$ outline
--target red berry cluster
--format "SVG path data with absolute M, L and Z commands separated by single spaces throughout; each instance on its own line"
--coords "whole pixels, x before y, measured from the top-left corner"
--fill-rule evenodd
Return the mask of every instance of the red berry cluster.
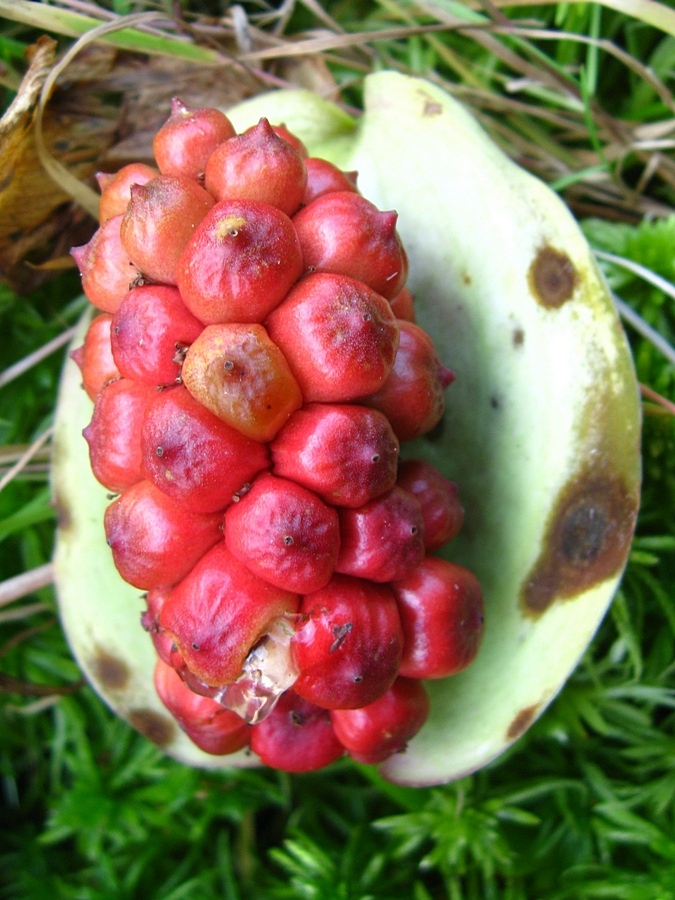
M 154 138 L 157 169 L 137 163 L 100 178 L 100 226 L 88 245 L 73 249 L 86 295 L 100 311 L 75 357 L 95 409 L 85 433 L 94 475 L 116 496 L 105 513 L 105 531 L 118 571 L 128 583 L 148 593 L 143 622 L 159 652 L 154 682 L 161 699 L 195 743 L 207 752 L 224 755 L 249 745 L 268 766 L 304 772 L 326 765 L 346 752 L 359 761 L 379 762 L 403 748 L 427 719 L 429 705 L 422 679 L 447 677 L 471 663 L 484 633 L 480 585 L 468 570 L 428 554 L 455 537 L 464 519 L 455 485 L 422 460 L 399 461 L 400 442 L 425 434 L 439 422 L 452 373 L 441 364 L 430 337 L 414 323 L 413 300 L 405 286 L 408 263 L 396 229 L 396 213 L 380 211 L 359 193 L 354 175 L 309 155 L 297 137 L 265 120 L 239 135 L 221 111 L 189 108 L 174 99 L 171 116 Z

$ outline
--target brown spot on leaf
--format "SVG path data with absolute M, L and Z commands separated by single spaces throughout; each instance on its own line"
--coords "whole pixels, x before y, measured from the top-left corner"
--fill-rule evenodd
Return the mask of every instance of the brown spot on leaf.
M 56 513 L 57 527 L 62 533 L 70 529 L 72 522 L 72 517 L 69 505 L 64 500 L 60 494 L 55 493 L 52 503 Z
M 167 716 L 161 715 L 153 710 L 141 708 L 130 712 L 128 717 L 131 725 L 153 743 L 160 747 L 166 745 L 172 741 L 176 730 L 174 722 Z
M 519 711 L 511 722 L 506 733 L 506 739 L 512 741 L 521 736 L 530 726 L 534 720 L 538 709 L 538 704 L 534 704 L 523 708 Z
M 112 690 L 119 690 L 125 687 L 129 679 L 130 675 L 129 668 L 125 662 L 113 656 L 105 650 L 97 649 L 96 654 L 92 660 L 91 665 L 95 678 L 100 681 L 103 687 Z
M 546 611 L 556 600 L 572 598 L 620 572 L 625 562 L 630 547 L 638 509 L 638 496 L 628 489 L 622 478 L 590 470 L 573 478 L 561 490 L 548 523 L 541 553 L 521 593 L 521 603 L 526 614 L 536 616 Z
M 565 253 L 547 245 L 539 250 L 528 272 L 528 280 L 530 288 L 536 300 L 543 306 L 547 308 L 558 308 L 572 297 L 578 280 L 578 275 L 573 263 Z
M 512 342 L 514 347 L 520 347 L 524 344 L 525 336 L 524 330 L 521 328 L 514 328 L 512 335 Z
M 422 116 L 439 116 L 443 112 L 443 108 L 440 103 L 438 103 L 434 100 L 432 100 L 428 97 L 426 97 L 424 103 L 424 108 L 422 112 Z

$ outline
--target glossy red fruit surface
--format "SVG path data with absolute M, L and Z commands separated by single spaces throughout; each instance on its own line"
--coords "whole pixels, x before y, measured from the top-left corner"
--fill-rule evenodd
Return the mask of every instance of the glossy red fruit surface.
M 204 327 L 186 308 L 176 287 L 163 285 L 147 285 L 134 288 L 126 295 L 113 318 L 111 337 L 112 354 L 121 373 L 127 378 L 156 386 L 174 384 L 180 374 L 185 349 L 199 336 Z
M 403 320 L 415 323 L 414 296 L 409 289 L 405 287 L 390 299 L 390 303 L 392 310 L 397 318 Z
M 195 694 L 182 680 L 174 669 L 159 658 L 155 666 L 154 683 L 158 694 L 163 703 L 195 744 L 206 752 L 216 755 L 230 754 L 248 745 L 252 731 L 247 723 L 233 712 L 225 708 L 213 699 Z
M 420 502 L 424 524 L 424 544 L 427 551 L 437 550 L 457 536 L 462 528 L 464 517 L 464 510 L 459 500 L 457 484 L 444 477 L 433 465 L 423 460 L 411 460 L 402 460 L 398 468 L 397 483 L 400 487 L 414 495 Z
M 399 487 L 395 488 L 357 509 L 340 509 L 340 551 L 336 565 L 337 572 L 382 583 L 402 578 L 414 569 L 424 559 L 424 526 L 420 502 L 413 496 Z
M 419 326 L 410 322 L 400 321 L 400 343 L 391 374 L 379 390 L 363 402 L 380 410 L 387 416 L 397 437 L 402 441 L 414 439 L 428 432 L 439 422 L 443 415 L 446 389 L 454 379 L 454 374 L 440 362 L 431 337 Z
M 288 590 L 304 594 L 325 586 L 332 576 L 338 555 L 340 536 L 338 515 L 335 509 L 327 505 L 313 492 L 291 481 L 268 474 L 262 474 L 254 482 L 251 488 L 239 501 L 228 508 L 225 517 L 225 542 L 230 551 L 253 572 L 271 583 Z
M 118 309 L 124 297 L 139 274 L 122 243 L 120 233 L 122 214 L 109 219 L 99 227 L 87 244 L 71 248 L 71 253 L 79 269 L 82 279 L 82 288 L 89 301 L 100 310 L 112 314 Z
M 400 673 L 411 678 L 440 678 L 453 675 L 467 667 L 475 658 L 483 638 L 485 615 L 482 593 L 479 582 L 471 572 L 462 566 L 434 557 L 426 557 L 416 570 L 402 580 L 392 584 L 399 610 L 405 639 Z
M 355 172 L 344 172 L 336 166 L 328 161 L 317 157 L 310 157 L 305 160 L 307 175 L 307 182 L 303 199 L 303 205 L 307 206 L 314 200 L 327 193 L 338 191 L 345 191 L 358 192 Z
M 281 348 L 301 388 L 306 402 L 348 402 L 365 396 L 378 389 L 370 386 L 384 384 L 393 366 L 399 340 L 398 325 L 387 301 L 364 283 L 343 275 L 317 273 L 306 276 L 290 292 L 286 298 L 268 317 L 266 323 L 271 338 Z
M 262 322 L 270 311 L 279 304 L 302 273 L 302 254 L 296 232 L 290 219 L 284 213 L 268 204 L 243 199 L 222 201 L 214 206 L 187 243 L 176 270 L 176 280 L 184 301 L 192 313 L 205 324 Z
M 178 386 L 155 394 L 146 411 L 142 425 L 140 443 L 142 473 L 164 493 L 197 512 L 223 511 L 255 476 L 270 464 L 266 445 L 247 437 L 218 418 L 192 397 L 185 387 Z
M 173 585 L 185 577 L 210 548 L 222 539 L 220 513 L 206 515 L 190 511 L 160 491 L 150 481 L 144 480 L 134 484 L 107 507 L 104 519 L 106 537 L 113 554 L 114 563 L 123 579 L 135 587 L 145 590 Z
M 294 480 L 318 493 L 324 500 L 337 506 L 358 507 L 392 488 L 396 482 L 399 453 L 399 443 L 385 416 L 378 411 L 354 404 L 325 404 L 309 403 L 294 413 L 270 445 L 275 473 Z
M 328 272 L 347 275 L 365 283 L 388 299 L 396 295 L 405 285 L 408 272 L 408 261 L 396 229 L 396 212 L 380 212 L 372 203 L 353 190 L 330 192 L 321 196 L 294 216 L 294 222 L 302 248 L 305 271 Z
M 95 317 L 92 321 L 88 329 L 82 346 L 73 351 L 70 355 L 80 368 L 82 375 L 82 385 L 90 399 L 94 400 L 105 384 L 121 376 L 113 357 L 111 346 L 111 329 L 112 315 L 104 313 Z
M 171 665 L 172 659 L 173 642 L 170 636 L 161 630 L 159 623 L 159 612 L 167 597 L 169 589 L 152 589 L 145 594 L 146 608 L 141 615 L 141 626 L 149 635 L 159 658 L 164 661 L 167 665 Z
M 233 682 L 239 675 L 249 651 L 279 617 L 295 614 L 300 600 L 297 595 L 271 585 L 252 573 L 234 557 L 222 540 L 206 554 L 171 592 L 159 613 L 160 626 L 171 635 L 186 666 L 205 685 L 220 686 Z
M 210 411 L 229 425 L 255 440 L 270 441 L 289 418 L 302 404 L 302 392 L 281 350 L 270 338 L 264 327 L 257 324 L 224 324 L 208 326 L 188 350 L 183 364 L 182 379 L 189 392 Z
M 152 387 L 126 379 L 119 379 L 109 383 L 101 390 L 96 399 L 91 420 L 83 432 L 89 448 L 90 465 L 97 480 L 112 492 L 118 493 L 142 479 L 141 462 L 140 430 L 146 410 L 156 393 Z
M 403 644 L 403 636 L 395 600 L 390 587 L 336 574 L 327 586 L 303 597 L 299 612 L 307 619 L 296 630 L 292 643 L 293 653 L 300 672 L 293 689 L 301 696 L 317 705 L 328 708 L 354 708 L 368 704 L 387 691 L 398 673 Z
M 131 189 L 131 198 L 121 224 L 120 233 L 122 242 L 127 252 L 142 275 L 153 281 L 172 285 L 176 284 L 176 265 L 184 247 L 193 234 L 195 229 L 215 202 L 212 196 L 193 180 L 176 176 L 161 175 L 143 185 L 134 185 Z
M 222 143 L 213 151 L 206 165 L 205 176 L 205 188 L 219 201 L 227 199 L 249 199 L 269 204 L 291 216 L 298 210 L 303 198 L 307 177 L 303 157 L 288 141 L 277 135 L 266 118 L 262 118 L 255 127 Z
M 353 759 L 359 762 L 371 764 L 382 762 L 394 753 L 404 751 L 408 741 L 424 726 L 429 714 L 429 698 L 420 680 L 399 677 L 385 694 L 372 703 L 358 709 L 331 710 L 330 716 L 336 734 Z
M 271 714 L 263 721 L 251 729 L 251 748 L 260 758 L 264 764 L 279 770 L 296 773 L 314 771 L 328 765 L 344 755 L 344 747 L 337 738 L 332 726 L 329 711 L 301 698 L 290 689 L 282 695 Z
M 133 184 L 145 184 L 160 174 L 159 169 L 140 163 L 131 163 L 113 174 L 97 173 L 96 177 L 101 189 L 101 195 L 99 207 L 99 220 L 101 224 L 113 217 L 125 213 L 131 196 L 130 189 Z
M 171 101 L 171 113 L 166 122 L 162 125 L 153 138 L 153 153 L 162 174 L 197 179 L 204 174 L 208 158 L 218 145 L 235 134 L 235 129 L 225 114 L 214 108 L 190 108 L 175 96 Z

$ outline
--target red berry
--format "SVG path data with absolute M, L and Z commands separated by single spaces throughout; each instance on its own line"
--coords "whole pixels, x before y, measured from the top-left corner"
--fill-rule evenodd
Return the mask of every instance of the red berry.
M 134 288 L 125 297 L 113 318 L 111 340 L 112 352 L 119 370 L 125 377 L 156 386 L 175 383 L 180 374 L 185 349 L 199 336 L 204 327 L 186 308 L 176 287 L 163 285 L 147 285 Z
M 150 590 L 145 596 L 146 608 L 141 617 L 141 624 L 145 631 L 149 634 L 158 655 L 167 665 L 171 665 L 172 659 L 173 642 L 169 635 L 162 631 L 159 624 L 159 612 L 168 596 L 168 589 L 155 589 Z
M 453 675 L 467 667 L 476 656 L 484 634 L 484 607 L 481 589 L 477 578 L 465 567 L 434 557 L 427 557 L 410 575 L 392 585 L 398 605 L 405 638 L 400 674 L 414 678 L 439 678 Z
M 406 286 L 389 301 L 396 318 L 415 323 L 414 296 Z
M 431 338 L 422 328 L 411 322 L 400 321 L 400 343 L 391 374 L 379 390 L 362 401 L 366 404 L 377 408 L 387 416 L 393 429 L 400 441 L 410 440 L 429 432 L 443 416 L 445 391 L 454 379 L 454 374 L 441 363 Z
M 275 621 L 296 612 L 299 600 L 297 595 L 271 585 L 252 573 L 232 555 L 223 542 L 219 542 L 197 563 L 184 580 L 173 589 L 160 612 L 160 626 L 172 637 L 187 668 L 204 684 L 217 687 L 233 682 L 240 674 L 245 660 L 252 647 L 265 635 Z
M 177 672 L 159 658 L 154 669 L 154 681 L 157 692 L 161 700 L 193 742 L 205 752 L 216 755 L 223 755 L 233 753 L 248 745 L 252 731 L 245 721 L 213 699 L 196 694 L 183 682 Z
M 291 216 L 299 209 L 304 193 L 307 176 L 303 157 L 289 142 L 276 134 L 266 119 L 262 118 L 255 127 L 222 143 L 213 151 L 206 165 L 205 184 L 208 191 L 219 201 L 230 199 L 249 199 L 269 204 Z
M 118 493 L 142 479 L 141 462 L 140 430 L 146 409 L 157 393 L 152 387 L 123 378 L 111 382 L 102 389 L 96 399 L 91 421 L 82 432 L 88 444 L 90 463 L 94 474 L 98 481 L 113 492 Z
M 303 596 L 299 612 L 307 619 L 296 631 L 292 643 L 293 652 L 300 674 L 293 688 L 301 696 L 317 705 L 328 708 L 355 708 L 370 703 L 388 690 L 398 673 L 402 650 L 403 638 L 395 601 L 390 587 L 336 574 L 325 588 Z
M 447 479 L 431 464 L 422 460 L 407 460 L 401 462 L 398 472 L 397 482 L 399 486 L 415 496 L 421 504 L 424 523 L 424 544 L 427 551 L 436 550 L 456 537 L 460 531 L 464 520 L 464 511 L 459 500 L 457 483 Z
M 397 678 L 389 691 L 372 703 L 358 709 L 331 710 L 330 717 L 337 736 L 352 758 L 359 762 L 373 764 L 382 762 L 394 753 L 404 751 L 408 741 L 423 727 L 429 715 L 429 699 L 421 681 L 407 678 Z
M 302 255 L 296 232 L 288 216 L 274 207 L 254 200 L 232 199 L 217 203 L 203 220 L 187 244 L 176 269 L 176 280 L 184 301 L 192 313 L 205 324 L 262 322 L 268 313 L 279 303 L 302 273 Z
M 208 326 L 188 350 L 183 366 L 182 379 L 187 389 L 196 399 L 227 424 L 255 440 L 270 441 L 289 418 L 302 404 L 302 393 L 281 350 L 271 341 L 264 327 L 257 324 L 224 324 Z
M 346 275 L 363 282 L 388 299 L 396 295 L 404 286 L 408 271 L 408 261 L 396 229 L 397 214 L 393 211 L 381 212 L 370 202 L 353 190 L 326 193 L 299 212 L 293 219 L 300 241 L 305 270 Z
M 121 241 L 120 230 L 122 214 L 109 219 L 99 227 L 87 244 L 70 249 L 81 274 L 83 291 L 91 303 L 99 309 L 112 314 L 118 309 L 132 282 L 138 277 L 138 273 Z
M 95 400 L 96 396 L 107 383 L 121 377 L 112 354 L 111 343 L 111 328 L 112 318 L 110 314 L 105 313 L 94 317 L 88 329 L 82 346 L 71 352 L 70 356 L 78 365 L 82 374 L 82 385 L 91 400 Z
M 291 481 L 264 473 L 256 479 L 251 488 L 238 502 L 229 507 L 225 516 L 225 542 L 230 551 L 254 573 L 272 584 L 297 593 L 308 593 L 326 585 L 332 576 L 338 554 L 340 538 L 338 515 L 334 508 L 328 506 L 314 493 Z
M 424 558 L 424 527 L 420 502 L 413 496 L 397 486 L 390 491 L 356 509 L 341 509 L 339 513 L 341 542 L 336 568 L 337 572 L 371 580 L 380 583 L 402 578 L 414 569 Z
M 314 771 L 330 764 L 344 754 L 344 748 L 333 731 L 329 711 L 301 698 L 294 691 L 290 690 L 281 696 L 272 713 L 263 721 L 251 729 L 251 748 L 265 765 L 288 772 L 303 772 Z
M 106 509 L 104 520 L 107 541 L 112 550 L 114 562 L 122 578 L 133 586 L 145 590 L 173 585 L 186 576 L 195 565 L 213 545 L 222 540 L 221 515 L 217 513 L 207 515 L 194 512 L 170 498 L 148 481 L 142 480 L 131 486 Z
M 214 204 L 213 197 L 193 180 L 173 176 L 161 175 L 143 185 L 132 185 L 131 190 L 131 199 L 121 224 L 121 240 L 130 257 L 143 275 L 150 280 L 167 284 L 176 284 L 176 265 L 183 249 L 197 226 Z
M 160 174 L 159 169 L 140 163 L 132 163 L 125 166 L 116 173 L 110 175 L 103 173 L 97 173 L 96 177 L 102 192 L 99 207 L 99 220 L 101 224 L 114 216 L 125 214 L 130 198 L 130 189 L 133 184 L 143 185 Z
M 204 174 L 208 158 L 217 146 L 235 134 L 235 130 L 229 119 L 221 112 L 214 108 L 189 108 L 179 98 L 175 97 L 171 99 L 171 115 L 153 137 L 153 153 L 162 174 L 197 179 Z
M 267 446 L 245 436 L 219 419 L 190 395 L 184 387 L 179 386 L 156 394 L 146 410 L 141 433 L 141 463 L 143 474 L 164 493 L 197 512 L 223 511 L 255 476 L 269 465 Z
M 392 488 L 396 480 L 399 449 L 399 444 L 385 416 L 376 410 L 353 404 L 319 404 L 312 403 L 304 406 L 293 415 L 271 443 L 271 450 L 275 474 L 294 480 L 316 492 L 326 501 L 338 506 L 359 507 Z
M 356 172 L 344 172 L 328 161 L 320 158 L 310 157 L 305 160 L 307 175 L 307 182 L 303 199 L 303 205 L 307 206 L 314 200 L 327 193 L 338 191 L 345 191 L 358 192 L 356 185 Z
M 393 366 L 399 339 L 398 326 L 387 301 L 365 284 L 343 275 L 317 273 L 303 278 L 290 292 L 284 301 L 269 316 L 266 324 L 271 338 L 281 348 L 301 388 L 305 401 L 332 402 L 349 402 L 372 393 L 385 382 Z

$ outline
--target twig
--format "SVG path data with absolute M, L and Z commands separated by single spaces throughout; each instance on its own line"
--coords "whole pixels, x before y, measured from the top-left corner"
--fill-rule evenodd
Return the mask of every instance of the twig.
M 5 474 L 0 480 L 0 493 L 25 466 L 28 462 L 51 437 L 55 427 L 51 426 L 33 442 L 17 461 Z
M 12 381 L 24 373 L 70 341 L 74 335 L 76 330 L 75 325 L 62 333 L 37 350 L 17 362 L 0 373 L 0 389 Z
M 54 568 L 52 563 L 50 562 L 0 582 L 0 607 L 7 605 L 12 602 L 52 583 L 54 578 Z

